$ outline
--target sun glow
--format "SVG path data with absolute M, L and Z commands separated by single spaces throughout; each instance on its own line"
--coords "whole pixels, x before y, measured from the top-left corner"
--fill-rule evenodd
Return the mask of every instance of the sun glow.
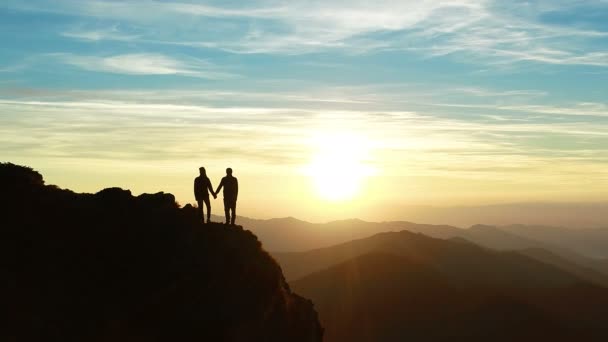
M 374 172 L 371 167 L 367 166 L 364 162 L 371 148 L 369 141 L 363 137 L 348 133 L 322 134 L 314 138 L 315 153 L 310 163 L 306 169 L 306 173 L 310 176 L 320 197 L 329 201 L 343 201 L 352 199 L 358 195 L 362 182 Z

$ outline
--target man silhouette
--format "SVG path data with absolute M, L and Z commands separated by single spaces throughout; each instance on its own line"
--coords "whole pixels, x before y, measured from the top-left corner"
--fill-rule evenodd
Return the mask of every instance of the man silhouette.
M 223 187 L 223 197 L 225 214 L 226 220 L 226 224 L 235 225 L 236 208 L 236 204 L 238 195 L 238 183 L 237 178 L 233 177 L 231 168 L 226 168 L 226 177 L 223 177 L 214 195 L 216 196 Z M 230 215 L 230 211 L 232 211 L 232 216 Z
M 198 206 L 203 223 L 205 223 L 204 216 L 203 208 L 203 204 L 205 204 L 207 211 L 207 222 L 210 222 L 211 209 L 209 195 L 210 191 L 215 199 L 217 197 L 213 190 L 210 180 L 206 175 L 206 171 L 204 167 L 200 167 L 199 170 L 200 175 L 194 179 L 194 190 L 195 198 L 198 203 Z

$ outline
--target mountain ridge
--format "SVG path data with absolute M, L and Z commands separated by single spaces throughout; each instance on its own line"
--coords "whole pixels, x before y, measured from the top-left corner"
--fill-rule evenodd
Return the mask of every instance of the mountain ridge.
M 281 219 L 251 221 L 247 218 L 240 218 L 241 222 L 246 222 L 249 228 L 256 233 L 266 248 L 276 255 L 287 253 L 308 251 L 314 249 L 331 246 L 349 241 L 368 237 L 381 232 L 400 231 L 405 230 L 421 233 L 431 237 L 444 239 L 461 238 L 481 246 L 498 250 L 509 251 L 527 250 L 533 248 L 546 250 L 569 262 L 573 262 L 583 268 L 589 268 L 592 273 L 599 272 L 604 276 L 608 276 L 608 259 L 602 258 L 595 258 L 585 254 L 585 250 L 571 250 L 567 243 L 555 245 L 554 241 L 537 240 L 524 234 L 520 235 L 502 228 L 490 225 L 474 225 L 469 228 L 462 228 L 446 225 L 440 225 L 418 224 L 407 221 L 368 222 L 356 219 L 317 224 L 299 220 L 293 225 Z M 601 228 L 589 230 L 585 229 L 578 230 L 572 229 L 568 230 L 584 238 L 587 231 L 596 232 L 608 231 Z M 553 264 L 565 266 L 563 262 Z M 547 262 L 546 257 L 539 261 Z M 605 246 L 608 251 L 608 240 Z
M 533 286 L 536 282 L 531 271 L 540 268 L 552 276 L 545 275 L 543 284 L 547 283 L 550 278 L 559 283 L 573 284 L 577 282 L 577 278 L 553 265 L 549 265 L 515 252 L 496 251 L 473 244 L 465 244 L 461 242 L 432 238 L 420 233 L 413 233 L 408 231 L 380 233 L 370 237 L 351 241 L 330 247 L 321 248 L 305 252 L 289 253 L 274 253 L 275 257 L 282 266 L 286 278 L 291 282 L 307 275 L 371 252 L 380 251 L 407 257 L 413 261 L 425 263 L 434 262 L 434 267 L 453 276 L 465 280 L 469 279 L 468 275 L 484 273 L 486 277 L 480 280 L 492 282 L 494 287 L 502 283 L 507 284 L 514 283 L 520 287 Z M 473 287 L 483 284 L 465 283 L 459 285 L 465 287 Z
M 608 313 L 608 288 L 592 284 L 584 279 L 549 263 L 545 263 L 516 252 L 502 252 L 480 247 L 467 241 L 434 239 L 421 234 L 405 231 L 384 233 L 334 246 L 304 252 L 292 253 L 297 260 L 279 260 L 287 277 L 293 274 L 294 269 L 304 275 L 298 278 L 294 276 L 290 282 L 295 290 L 313 299 L 326 331 L 326 341 L 401 341 L 406 340 L 447 341 L 452 340 L 485 341 L 543 340 L 562 341 L 580 340 L 599 341 L 608 336 L 605 330 L 603 317 Z

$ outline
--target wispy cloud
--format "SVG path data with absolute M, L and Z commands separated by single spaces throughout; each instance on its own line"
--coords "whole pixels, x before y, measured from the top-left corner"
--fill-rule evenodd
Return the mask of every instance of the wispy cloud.
M 0 66 L 0 73 L 8 73 L 17 72 L 26 69 L 28 65 L 28 63 L 24 62 L 18 62 L 20 63 L 11 64 L 13 65 Z
M 499 115 L 489 115 L 484 111 L 476 117 L 469 116 L 460 118 L 454 114 L 447 118 L 440 112 L 433 112 L 431 108 L 467 106 L 474 109 L 476 105 L 428 104 L 424 109 L 398 110 L 324 109 L 308 108 L 288 94 L 273 94 L 280 98 L 282 106 L 273 107 L 233 105 L 228 107 L 227 102 L 209 105 L 212 98 L 223 98 L 264 97 L 262 93 L 231 93 L 196 91 L 117 91 L 107 92 L 68 92 L 54 94 L 57 100 L 0 100 L 0 107 L 10 108 L 33 113 L 43 111 L 49 113 L 99 113 L 127 115 L 150 122 L 169 120 L 172 127 L 176 124 L 185 129 L 191 124 L 222 125 L 237 127 L 255 126 L 267 133 L 269 129 L 284 133 L 293 129 L 302 133 L 316 125 L 349 124 L 351 129 L 375 131 L 384 139 L 392 136 L 395 142 L 401 141 L 404 131 L 425 141 L 417 149 L 432 150 L 438 147 L 452 149 L 460 141 L 470 142 L 471 134 L 475 135 L 487 144 L 492 145 L 510 141 L 514 135 L 537 136 L 558 135 L 572 140 L 608 137 L 605 121 L 580 120 L 577 116 L 606 117 L 607 104 L 595 103 L 582 103 L 567 107 L 560 107 L 544 105 L 530 105 L 494 106 L 494 109 L 516 111 L 541 115 L 557 115 L 574 116 L 574 120 L 563 120 L 547 123 L 545 118 L 521 120 Z M 309 126 L 301 126 L 300 122 L 304 117 L 311 121 Z M 491 110 L 492 105 L 477 105 L 484 109 Z M 527 154 L 535 150 L 522 150 L 517 153 Z M 445 140 L 441 137 L 448 133 L 450 138 Z
M 234 77 L 236 75 L 225 72 L 214 70 L 214 66 L 208 62 L 197 60 L 181 60 L 167 56 L 162 54 L 148 53 L 126 54 L 103 57 L 78 55 L 69 53 L 50 54 L 63 63 L 77 67 L 85 70 L 120 74 L 137 75 L 175 75 L 204 78 L 209 79 L 221 79 Z
M 355 104 L 351 109 L 333 109 L 313 107 L 288 93 L 245 92 L 197 89 L 152 90 L 64 91 L 59 90 L 14 92 L 6 99 L 6 89 L 2 89 L 0 104 L 0 153 L 11 160 L 47 161 L 51 165 L 63 164 L 73 172 L 73 167 L 118 165 L 117 170 L 131 169 L 134 174 L 151 165 L 191 170 L 204 158 L 206 164 L 223 165 L 237 161 L 250 172 L 268 174 L 280 171 L 292 177 L 314 154 L 310 144 L 311 133 L 345 130 L 367 138 L 373 151 L 364 163 L 383 169 L 384 176 L 401 177 L 405 183 L 413 181 L 458 184 L 483 184 L 484 188 L 493 189 L 500 200 L 515 186 L 526 188 L 524 196 L 546 189 L 575 192 L 590 176 L 603 175 L 608 164 L 608 121 L 570 114 L 572 107 L 602 116 L 606 103 L 581 103 L 562 107 L 566 120 L 548 120 L 560 106 L 538 105 L 519 106 L 518 110 L 535 112 L 545 118 L 516 121 L 508 111 L 492 111 L 489 105 L 476 116 L 460 117 L 453 112 L 459 107 L 425 106 L 402 104 L 402 110 L 364 109 Z M 258 105 L 230 104 L 229 98 L 261 99 Z M 475 91 L 485 95 L 497 93 L 501 101 L 512 99 L 501 92 L 479 88 Z M 594 192 L 608 188 L 604 179 L 594 178 Z M 277 106 L 269 107 L 263 99 L 274 97 Z M 310 92 L 309 97 L 324 100 L 322 95 Z M 176 180 L 176 187 L 183 186 L 183 180 Z M 420 183 L 424 190 L 434 187 Z M 452 113 L 446 117 L 444 109 Z M 445 193 L 445 188 L 435 190 Z
M 88 29 L 81 27 L 76 27 L 66 31 L 62 32 L 61 34 L 66 37 L 86 41 L 102 41 L 106 40 L 119 41 L 132 41 L 138 38 L 140 35 L 132 34 L 128 34 L 120 31 L 117 25 L 108 28 Z
M 512 105 L 466 104 L 444 103 L 436 103 L 435 106 L 439 106 L 459 108 L 480 109 L 485 109 L 495 111 L 505 111 L 527 113 L 553 115 L 576 116 L 601 117 L 608 117 L 608 105 L 603 103 L 598 103 L 583 102 L 572 105 L 561 105 L 563 106 L 530 104 L 524 105 Z
M 135 23 L 144 30 L 138 41 L 185 45 L 220 49 L 236 53 L 300 54 L 335 49 L 347 52 L 370 53 L 385 50 L 396 50 L 416 52 L 424 56 L 462 56 L 462 60 L 470 60 L 471 56 L 479 60 L 494 63 L 530 62 L 558 65 L 584 65 L 602 67 L 608 66 L 608 46 L 597 42 L 608 38 L 608 32 L 597 29 L 543 22 L 540 17 L 566 9 L 582 11 L 608 7 L 607 3 L 588 0 L 577 1 L 575 7 L 571 2 L 546 0 L 532 2 L 487 0 L 413 1 L 366 0 L 353 2 L 342 0 L 316 1 L 254 1 L 240 6 L 194 2 L 130 1 L 84 1 L 60 0 L 52 6 L 44 6 L 44 2 L 36 1 L 25 4 L 9 1 L 8 6 L 25 10 L 53 11 L 120 22 Z M 82 32 L 68 31 L 63 34 L 77 39 L 95 41 L 104 39 L 113 40 L 135 39 L 133 35 L 112 31 L 91 30 Z M 159 37 L 155 34 L 158 28 L 171 24 L 174 35 Z M 218 36 L 213 28 L 219 21 L 227 24 Z

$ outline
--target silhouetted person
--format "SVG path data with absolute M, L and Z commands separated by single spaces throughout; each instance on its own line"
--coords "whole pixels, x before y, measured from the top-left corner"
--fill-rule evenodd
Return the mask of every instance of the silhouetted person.
M 223 188 L 223 197 L 225 213 L 226 220 L 226 224 L 235 224 L 236 209 L 236 205 L 238 194 L 238 183 L 237 178 L 233 177 L 231 168 L 226 168 L 226 176 L 222 178 L 221 182 L 216 190 L 215 195 Z M 232 211 L 232 216 L 230 215 L 230 211 Z
M 200 176 L 196 177 L 194 181 L 194 190 L 195 198 L 198 203 L 198 205 L 203 222 L 205 222 L 204 217 L 203 207 L 203 203 L 205 204 L 207 211 L 207 222 L 210 222 L 211 209 L 209 195 L 210 191 L 216 199 L 216 195 L 214 192 L 209 178 L 207 177 L 205 167 L 199 167 Z

